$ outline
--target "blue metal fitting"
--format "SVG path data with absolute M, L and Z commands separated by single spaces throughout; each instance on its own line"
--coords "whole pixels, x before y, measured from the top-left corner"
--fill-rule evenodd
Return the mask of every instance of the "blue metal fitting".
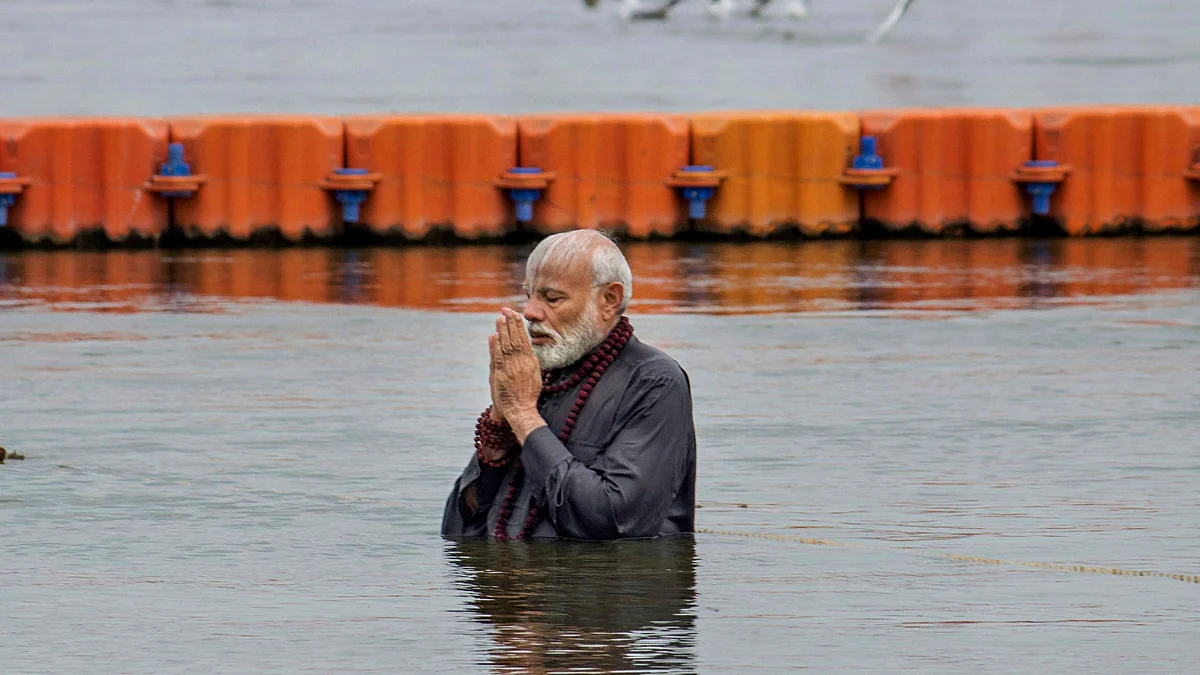
M 899 173 L 899 169 L 894 167 L 890 168 L 885 167 L 883 159 L 877 152 L 877 140 L 875 136 L 861 136 L 860 143 L 860 152 L 852 161 L 851 166 L 844 170 L 843 174 L 839 179 L 839 183 L 856 190 L 879 190 L 888 187 Z
M 1026 192 L 1032 199 L 1032 213 L 1039 215 L 1047 215 L 1050 211 L 1050 199 L 1056 190 L 1058 184 L 1054 182 L 1041 182 L 1032 181 L 1024 183 Z M 1023 166 L 1029 169 L 1048 169 L 1057 167 L 1058 163 L 1053 160 L 1031 160 L 1025 162 Z
M 192 176 L 190 166 L 184 159 L 184 147 L 182 143 L 170 143 L 168 147 L 168 160 L 160 166 L 160 175 L 165 176 Z M 164 191 L 160 194 L 167 197 L 186 197 L 191 195 L 191 192 Z
M 702 186 L 680 186 L 679 190 L 684 199 L 688 202 L 690 219 L 703 219 L 706 214 L 706 202 L 713 197 L 715 188 Z M 706 165 L 690 165 L 681 168 L 679 172 L 684 174 L 691 173 L 697 173 L 710 174 L 714 172 L 714 167 Z
M 342 205 L 343 221 L 349 223 L 357 223 L 360 216 L 360 206 L 367 200 L 368 190 L 334 190 L 335 199 Z M 365 176 L 369 172 L 365 169 L 347 168 L 339 168 L 334 170 L 337 175 L 350 176 Z
M 884 169 L 883 158 L 877 154 L 877 139 L 873 136 L 863 136 L 860 141 L 860 152 L 854 159 L 852 163 L 852 168 L 857 169 Z
M 16 198 L 16 194 L 0 194 L 0 227 L 7 227 L 8 223 L 8 210 L 15 204 Z M 11 172 L 0 172 L 0 178 L 15 179 L 17 174 Z
M 510 197 L 515 205 L 515 213 L 517 221 L 524 223 L 531 221 L 533 217 L 533 203 L 541 196 L 541 190 L 532 188 L 517 188 L 509 190 Z M 513 167 L 507 173 L 519 175 L 524 175 L 542 174 L 541 169 L 536 167 Z
M 160 166 L 160 172 L 150 178 L 143 189 L 169 198 L 184 197 L 189 197 L 196 193 L 206 181 L 206 176 L 192 174 L 190 165 L 184 160 L 184 146 L 180 143 L 169 143 L 168 148 L 168 154 L 167 161 Z
M 877 140 L 875 136 L 865 135 L 860 138 L 860 149 L 859 153 L 852 162 L 852 169 L 859 170 L 881 171 L 885 168 L 883 159 L 877 152 Z M 865 183 L 855 186 L 859 189 L 878 190 L 887 187 L 887 181 L 880 184 Z

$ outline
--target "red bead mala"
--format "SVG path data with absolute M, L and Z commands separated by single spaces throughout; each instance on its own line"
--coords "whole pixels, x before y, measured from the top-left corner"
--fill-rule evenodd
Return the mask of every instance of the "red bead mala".
M 582 382 L 584 383 L 557 437 L 565 445 L 580 413 L 597 383 L 624 347 L 633 333 L 633 328 L 626 317 L 622 317 L 604 341 L 592 351 L 581 367 L 571 376 L 561 382 L 551 385 L 554 371 L 542 370 L 543 383 L 542 396 L 568 391 Z M 507 528 L 514 502 L 524 480 L 524 472 L 520 457 L 513 450 L 518 446 L 510 428 L 507 429 L 508 439 L 504 439 L 502 431 L 493 425 L 508 427 L 507 423 L 496 423 L 489 419 L 490 406 L 481 418 L 476 430 L 476 445 L 480 460 L 491 466 L 503 466 L 512 461 L 515 471 L 502 504 L 493 534 L 498 540 L 508 541 Z M 508 454 L 498 463 L 485 460 L 481 443 L 495 444 L 512 442 Z M 531 506 L 528 516 L 515 539 L 529 538 L 541 515 L 536 506 Z M 499 449 L 500 445 L 490 445 L 491 448 Z
M 495 421 L 491 419 L 492 406 L 488 406 L 481 415 L 477 423 L 475 431 L 475 447 L 478 460 L 485 465 L 496 468 L 506 466 L 515 456 L 514 451 L 518 449 L 518 444 L 509 424 L 505 421 Z M 500 460 L 490 460 L 488 455 L 500 455 Z

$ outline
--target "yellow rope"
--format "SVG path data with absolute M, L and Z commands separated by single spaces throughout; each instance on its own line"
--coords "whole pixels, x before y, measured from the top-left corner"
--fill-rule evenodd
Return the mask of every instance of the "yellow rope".
M 1200 583 L 1200 575 L 1192 575 L 1145 570 L 1135 570 L 1119 568 L 1034 562 L 1015 561 L 940 553 L 935 553 L 940 557 L 961 561 L 995 565 L 1009 565 L 1085 573 L 1166 578 L 1191 583 Z
M 1050 563 L 1016 561 L 941 553 L 935 553 L 931 555 L 956 561 L 995 565 L 1006 565 L 1084 573 L 1166 578 L 1191 583 L 1200 583 L 1200 575 L 1193 575 L 1144 570 L 1134 570 L 1118 568 Z M 705 528 L 696 528 L 697 533 L 725 536 L 785 541 L 814 545 L 853 548 L 860 547 L 855 544 L 769 533 L 720 530 Z
M 790 541 L 812 545 L 853 548 L 859 548 L 857 544 L 846 543 L 824 540 L 769 533 L 716 530 L 705 528 L 696 528 L 696 533 L 712 534 L 716 535 L 766 539 L 771 540 Z

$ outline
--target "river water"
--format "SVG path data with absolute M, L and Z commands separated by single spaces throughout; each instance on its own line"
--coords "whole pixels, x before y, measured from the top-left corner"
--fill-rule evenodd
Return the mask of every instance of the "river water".
M 1015 564 L 1047 563 L 1200 575 L 1200 244 L 1194 237 L 1076 241 L 814 242 L 799 244 L 645 244 L 626 248 L 637 278 L 631 317 L 640 337 L 674 355 L 692 375 L 699 443 L 699 527 L 695 541 L 497 546 L 446 542 L 437 536 L 443 498 L 468 456 L 473 419 L 487 401 L 483 336 L 498 305 L 515 302 L 525 248 L 477 246 L 362 250 L 31 252 L 0 254 L 0 444 L 28 456 L 0 467 L 0 665 L 5 673 L 646 672 L 1185 673 L 1200 659 L 1200 584 Z M 2 115 L 608 111 L 1196 102 L 1200 93 L 1200 10 L 1180 0 L 921 1 L 882 45 L 862 42 L 892 0 L 817 1 L 810 19 L 712 22 L 694 0 L 669 23 L 623 25 L 610 1 L 590 13 L 571 0 L 8 0 L 0 27 Z
M 586 11 L 579 0 L 41 0 L 5 0 L 0 28 L 2 115 L 148 115 L 263 112 L 338 114 L 394 112 L 672 111 L 763 108 L 853 109 L 898 106 L 1034 106 L 1074 103 L 1197 103 L 1200 97 L 1200 8 L 1189 0 L 918 0 L 893 34 L 877 46 L 863 39 L 893 6 L 893 0 L 815 0 L 810 18 L 799 22 L 782 17 L 784 0 L 762 21 L 737 16 L 721 23 L 706 16 L 706 0 L 691 0 L 678 7 L 671 21 L 629 25 L 617 19 L 616 0 L 602 0 L 595 11 Z
M 487 404 L 485 338 L 494 308 L 515 298 L 526 247 L 252 251 L 24 252 L 0 256 L 0 443 L 28 458 L 0 466 L 0 660 L 6 673 L 333 672 L 661 672 L 1181 673 L 1200 659 L 1200 585 L 1162 577 L 1119 576 L 1013 564 L 1050 563 L 1200 575 L 1200 239 L 1154 238 L 1098 240 L 629 245 L 636 295 L 630 314 L 639 336 L 675 356 L 692 377 L 699 448 L 698 527 L 734 534 L 702 532 L 692 541 L 590 545 L 453 543 L 437 536 L 443 500 L 469 454 L 474 416 Z M 1000 565 L 951 559 L 947 554 L 999 560 Z

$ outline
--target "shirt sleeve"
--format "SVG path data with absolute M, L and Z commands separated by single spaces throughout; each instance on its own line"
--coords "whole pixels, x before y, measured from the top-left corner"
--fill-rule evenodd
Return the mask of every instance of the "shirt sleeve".
M 487 536 L 486 523 L 489 511 L 507 472 L 507 468 L 495 468 L 483 465 L 473 453 L 472 458 L 454 485 L 445 505 L 441 532 L 445 536 Z M 464 508 L 463 500 L 465 489 L 472 484 L 475 485 L 477 508 L 468 518 Z
M 656 536 L 686 473 L 690 439 L 693 432 L 690 393 L 686 379 L 681 374 L 661 373 L 655 376 L 634 381 L 618 412 L 616 434 L 590 467 L 577 460 L 546 426 L 527 435 L 522 454 L 528 480 L 544 486 L 546 516 L 560 537 L 580 539 L 612 539 Z
M 477 507 L 473 514 L 465 519 L 468 529 L 485 526 L 489 511 L 493 503 L 505 476 L 508 468 L 483 466 L 479 476 L 474 483 L 475 487 Z M 461 498 L 459 508 L 463 508 Z

